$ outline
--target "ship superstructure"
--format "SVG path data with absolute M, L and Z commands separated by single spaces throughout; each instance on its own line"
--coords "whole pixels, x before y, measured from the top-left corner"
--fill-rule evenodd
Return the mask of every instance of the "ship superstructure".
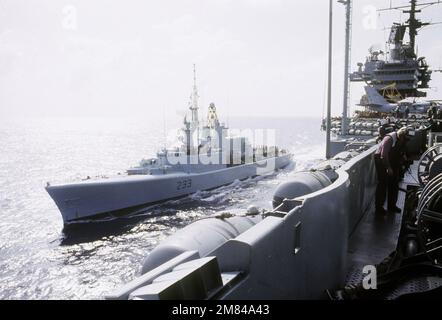
M 424 119 L 428 110 L 433 107 L 440 108 L 440 101 L 426 99 L 432 75 L 432 71 L 425 58 L 418 55 L 417 48 L 417 36 L 420 29 L 434 23 L 422 22 L 418 17 L 422 5 L 430 6 L 441 2 L 420 3 L 416 0 L 411 0 L 409 5 L 379 10 L 381 11 L 399 9 L 409 17 L 404 23 L 393 23 L 385 51 L 371 47 L 364 63 L 358 63 L 358 69 L 351 73 L 346 66 L 345 74 L 344 105 L 342 117 L 331 118 L 329 127 L 333 137 L 331 143 L 329 156 L 335 155 L 351 142 L 374 140 L 379 136 L 379 129 L 387 123 L 399 122 L 401 121 L 405 124 L 419 126 Z M 349 82 L 364 83 L 365 94 L 362 96 L 358 105 L 359 109 L 352 117 L 348 117 L 348 102 Z M 347 8 L 347 29 L 346 54 L 350 54 L 351 32 L 351 11 L 352 1 L 345 1 Z M 325 120 L 322 128 L 326 130 Z
M 394 23 L 391 29 L 389 38 L 387 43 L 388 51 L 377 50 L 373 47 L 369 49 L 370 54 L 364 63 L 358 63 L 359 69 L 350 75 L 351 82 L 366 82 L 365 93 L 361 100 L 360 105 L 371 109 L 375 111 L 387 111 L 402 100 L 411 97 L 419 98 L 428 96 L 424 90 L 429 88 L 429 84 L 432 72 L 424 57 L 418 57 L 416 47 L 416 37 L 420 28 L 431 24 L 422 22 L 417 18 L 417 14 L 421 12 L 417 7 L 417 0 L 411 0 L 410 10 L 403 10 L 404 14 L 409 14 L 409 19 L 404 23 Z M 405 36 L 408 34 L 408 42 Z

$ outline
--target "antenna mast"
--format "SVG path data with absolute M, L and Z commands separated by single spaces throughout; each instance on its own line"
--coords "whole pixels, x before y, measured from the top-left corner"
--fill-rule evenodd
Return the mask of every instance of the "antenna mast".
M 351 48 L 352 19 L 352 0 L 339 0 L 339 2 L 346 6 L 346 25 L 345 48 L 345 62 L 344 85 L 343 112 L 342 115 L 342 123 L 341 127 L 342 135 L 346 135 L 347 131 L 348 114 L 349 100 L 349 95 L 350 91 L 349 88 L 350 70 Z
M 425 26 L 437 24 L 441 24 L 439 22 L 435 23 L 424 23 L 417 18 L 416 14 L 423 11 L 417 8 L 423 6 L 427 7 L 435 5 L 442 4 L 442 0 L 434 1 L 430 2 L 420 3 L 416 0 L 410 0 L 410 5 L 399 6 L 395 7 L 390 6 L 389 8 L 382 9 L 378 10 L 379 12 L 384 11 L 404 9 L 409 9 L 407 10 L 403 10 L 403 13 L 409 14 L 409 18 L 404 26 L 404 27 L 408 27 L 409 31 L 410 45 L 413 55 L 416 55 L 416 37 L 418 34 L 419 29 Z
M 190 109 L 192 113 L 192 128 L 198 128 L 199 124 L 199 119 L 198 112 L 199 108 L 198 103 L 199 96 L 197 86 L 196 70 L 196 66 L 195 64 L 193 65 L 194 81 L 193 92 L 192 92 L 190 104 Z
M 332 87 L 332 61 L 333 45 L 332 41 L 333 33 L 333 0 L 330 0 L 329 9 L 329 36 L 328 69 L 328 83 L 327 106 L 327 114 L 326 137 L 326 158 L 329 159 L 331 158 L 331 119 L 332 91 L 331 93 Z
M 416 31 L 426 24 L 421 23 L 416 17 L 416 13 L 420 13 L 421 11 L 422 10 L 417 10 L 416 6 L 417 4 L 417 0 L 411 0 L 411 5 L 410 10 L 405 10 L 404 13 L 409 13 L 410 16 L 408 21 L 410 44 L 410 46 L 415 54 L 416 38 L 417 34 L 419 33 Z

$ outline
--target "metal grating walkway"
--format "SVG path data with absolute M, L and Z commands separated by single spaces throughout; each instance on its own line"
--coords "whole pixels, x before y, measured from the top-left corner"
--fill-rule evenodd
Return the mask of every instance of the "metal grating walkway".
M 347 260 L 347 267 L 346 286 L 360 284 L 364 276 L 362 272 L 364 267 L 368 265 L 376 265 L 380 263 L 393 252 L 396 248 L 402 222 L 402 213 L 396 214 L 389 214 L 386 216 L 377 216 L 375 213 L 374 203 L 367 215 L 362 220 L 355 232 L 349 240 L 349 244 Z M 401 189 L 406 189 L 408 185 L 417 185 L 417 177 L 413 173 L 417 172 L 416 163 L 412 165 L 411 170 L 405 176 L 401 185 Z M 400 191 L 397 206 L 403 209 L 405 202 L 405 192 Z

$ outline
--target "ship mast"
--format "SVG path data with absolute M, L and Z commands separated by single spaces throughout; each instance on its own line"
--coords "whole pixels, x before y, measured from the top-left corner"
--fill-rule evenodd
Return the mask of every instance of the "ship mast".
M 350 63 L 351 47 L 352 7 L 352 0 L 337 0 L 346 6 L 346 26 L 345 49 L 345 62 L 344 85 L 344 90 L 343 105 L 341 129 L 342 135 L 345 135 L 347 131 L 349 96 Z M 327 159 L 331 159 L 331 117 L 332 95 L 332 56 L 333 46 L 332 42 L 333 34 L 333 0 L 330 0 L 329 19 L 329 48 L 328 67 L 327 112 L 327 122 L 326 126 L 327 128 L 326 155 Z
M 196 70 L 196 65 L 194 64 L 193 68 L 194 78 L 194 82 L 193 89 L 190 101 L 190 105 L 189 109 L 191 110 L 191 115 L 192 119 L 191 123 L 192 129 L 195 129 L 199 127 L 199 119 L 198 112 L 199 108 L 198 103 L 199 96 L 197 87 Z
M 402 12 L 408 14 L 409 14 L 409 18 L 404 26 L 408 27 L 409 33 L 410 42 L 409 44 L 413 55 L 416 56 L 416 38 L 418 34 L 419 29 L 425 26 L 437 24 L 440 24 L 440 22 L 432 23 L 424 23 L 417 18 L 416 14 L 423 11 L 417 8 L 420 7 L 425 6 L 425 8 L 431 6 L 435 5 L 442 4 L 442 0 L 434 1 L 430 2 L 420 3 L 416 0 L 410 0 L 410 5 L 407 5 L 387 8 L 378 10 L 379 11 L 385 11 L 401 9 L 409 9 Z
M 414 53 L 415 47 L 417 33 L 417 29 L 421 26 L 419 22 L 416 18 L 416 6 L 417 0 L 411 0 L 411 10 L 409 11 L 410 15 L 409 24 L 409 29 L 410 45 L 412 48 Z M 407 11 L 403 12 L 407 14 Z
M 418 34 L 418 29 L 422 28 L 424 26 L 429 24 L 427 23 L 423 23 L 419 20 L 416 17 L 416 13 L 420 13 L 421 11 L 422 10 L 417 10 L 417 0 L 413 0 L 409 1 L 411 2 L 410 10 L 405 10 L 404 13 L 409 13 L 409 20 L 407 21 L 409 30 L 410 46 L 414 55 L 415 55 L 416 37 Z
M 327 102 L 327 113 L 326 136 L 326 158 L 329 159 L 331 158 L 331 117 L 332 95 L 332 61 L 333 45 L 332 41 L 333 33 L 333 0 L 330 0 L 329 9 L 329 40 L 328 63 L 328 79 Z
M 350 91 L 349 89 L 350 69 L 351 47 L 351 42 L 352 20 L 352 0 L 340 0 L 338 1 L 346 6 L 346 25 L 345 48 L 345 62 L 344 85 L 343 110 L 342 116 L 342 120 L 341 131 L 342 135 L 346 135 L 347 131 L 347 123 L 349 100 L 349 95 Z

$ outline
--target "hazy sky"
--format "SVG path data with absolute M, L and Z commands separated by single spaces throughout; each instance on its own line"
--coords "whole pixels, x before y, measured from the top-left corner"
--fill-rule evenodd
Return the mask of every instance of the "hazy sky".
M 211 101 L 215 102 L 224 116 L 322 116 L 324 106 L 328 32 L 328 1 L 267 0 L 37 0 L 0 0 L 0 117 L 27 115 L 38 116 L 113 116 L 162 117 L 163 113 L 173 114 L 186 108 L 192 85 L 192 64 L 197 64 L 201 103 L 206 108 Z M 390 0 L 356 0 L 354 10 L 352 65 L 364 60 L 372 44 L 384 47 L 390 23 L 404 18 L 398 10 L 373 16 L 377 19 L 376 30 L 367 25 L 368 4 L 381 8 L 389 5 Z M 344 23 L 344 6 L 335 2 L 334 59 L 334 113 L 340 113 L 342 100 Z M 442 26 L 437 25 L 423 30 L 418 40 L 419 50 L 434 68 L 441 68 L 442 46 L 440 37 Z M 442 99 L 442 73 L 434 73 L 430 97 Z M 421 16 L 432 22 L 442 21 L 442 5 L 425 10 Z M 360 99 L 362 85 L 352 84 L 352 104 Z M 393 0 L 393 4 L 405 4 L 407 0 Z

